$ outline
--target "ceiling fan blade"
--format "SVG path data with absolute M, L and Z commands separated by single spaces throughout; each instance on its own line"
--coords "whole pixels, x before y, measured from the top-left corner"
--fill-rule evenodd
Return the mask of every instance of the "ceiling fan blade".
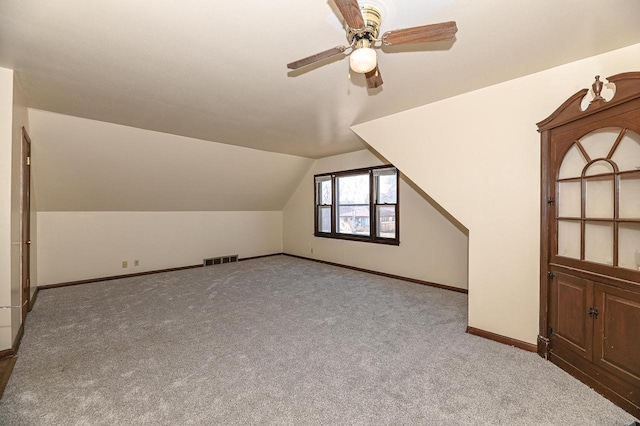
M 380 87 L 383 83 L 383 81 L 378 67 L 376 66 L 377 67 L 373 70 L 365 74 L 368 88 L 370 89 L 374 89 Z
M 382 39 L 383 44 L 388 45 L 408 44 L 446 40 L 453 38 L 457 31 L 456 22 L 450 21 L 441 23 L 390 31 L 383 34 Z
M 344 52 L 347 48 L 344 46 L 338 46 L 327 50 L 291 63 L 287 64 L 287 68 L 294 70 L 302 67 L 331 57 Z
M 355 29 L 364 29 L 365 25 L 363 17 L 358 4 L 357 0 L 334 0 L 336 5 L 347 24 L 350 28 Z

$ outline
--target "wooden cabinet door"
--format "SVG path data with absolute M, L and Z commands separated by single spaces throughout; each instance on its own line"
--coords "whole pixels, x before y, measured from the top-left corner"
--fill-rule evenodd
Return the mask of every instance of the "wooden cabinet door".
M 594 288 L 595 298 L 595 305 L 599 310 L 598 315 L 594 320 L 594 363 L 636 387 L 636 389 L 640 388 L 640 293 L 633 292 L 597 283 Z M 640 396 L 636 395 L 636 401 Z
M 593 320 L 588 314 L 593 305 L 593 282 L 588 280 L 558 272 L 554 272 L 555 277 L 552 284 L 550 301 L 551 325 L 553 331 L 550 337 L 552 351 L 561 357 L 567 351 L 576 353 L 588 360 L 592 360 L 593 334 Z

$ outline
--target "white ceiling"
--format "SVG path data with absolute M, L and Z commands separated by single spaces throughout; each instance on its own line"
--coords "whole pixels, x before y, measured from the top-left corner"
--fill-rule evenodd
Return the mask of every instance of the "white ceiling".
M 529 0 L 370 0 L 384 10 L 382 31 L 455 19 L 459 29 L 456 40 L 398 48 L 385 48 L 378 58 L 384 84 L 381 89 L 368 90 L 362 75 L 348 76 L 348 60 L 330 60 L 309 70 L 288 71 L 285 64 L 346 42 L 345 37 L 332 0 L 256 0 L 234 1 L 186 0 L 56 0 L 0 0 L 0 66 L 16 70 L 29 102 L 33 108 L 207 140 L 315 158 L 362 149 L 364 143 L 349 129 L 352 125 L 625 46 L 640 43 L 640 0 Z

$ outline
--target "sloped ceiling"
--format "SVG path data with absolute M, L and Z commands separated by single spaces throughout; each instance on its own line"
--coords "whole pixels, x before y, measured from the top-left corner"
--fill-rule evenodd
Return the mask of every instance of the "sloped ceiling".
M 533 1 L 493 0 L 368 0 L 384 11 L 382 31 L 455 19 L 460 30 L 455 41 L 400 48 L 385 48 L 378 58 L 384 82 L 382 89 L 367 91 L 362 75 L 348 76 L 348 60 L 330 60 L 306 70 L 287 72 L 287 63 L 346 42 L 332 0 L 254 0 L 236 1 L 182 0 L 56 0 L 1 0 L 0 5 L 0 66 L 16 70 L 32 108 L 222 143 L 315 158 L 363 149 L 363 142 L 349 129 L 352 125 L 614 49 L 640 42 L 640 1 L 632 0 L 601 1 L 597 0 Z
M 29 113 L 30 133 L 33 145 L 33 159 L 34 191 L 37 211 L 280 211 L 314 161 L 308 158 L 216 143 L 32 109 Z

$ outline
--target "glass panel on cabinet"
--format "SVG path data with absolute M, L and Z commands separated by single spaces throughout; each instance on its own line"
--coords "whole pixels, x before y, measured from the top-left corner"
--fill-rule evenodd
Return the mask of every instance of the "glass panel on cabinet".
M 620 267 L 636 270 L 640 271 L 640 223 L 621 223 L 619 226 L 618 249 L 618 263 Z
M 558 182 L 558 217 L 570 217 L 581 218 L 581 181 L 571 181 L 569 182 Z
M 613 176 L 607 176 L 603 177 L 597 177 L 586 179 L 586 190 L 585 215 L 589 218 L 605 218 L 609 219 L 613 218 L 614 212 L 614 180 Z
M 558 236 L 558 255 L 576 259 L 580 259 L 580 249 L 581 235 L 580 222 L 576 221 L 558 220 L 558 228 L 557 232 Z
M 640 135 L 630 130 L 628 130 L 610 159 L 617 164 L 619 171 L 640 170 Z
M 590 133 L 582 138 L 580 142 L 583 147 L 591 159 L 593 160 L 601 158 L 607 158 L 608 154 L 613 146 L 614 143 L 623 129 L 617 128 L 611 128 L 609 129 L 600 129 Z
M 586 222 L 585 227 L 585 260 L 608 265 L 613 265 L 613 223 L 605 222 Z
M 584 176 L 592 176 L 606 174 L 614 174 L 614 168 L 608 161 L 602 160 L 592 163 L 586 171 Z
M 619 198 L 620 196 L 619 205 L 619 214 L 620 218 L 633 219 L 640 219 L 640 173 L 626 174 L 620 176 Z
M 574 143 L 567 152 L 564 157 L 558 173 L 558 179 L 562 179 L 580 177 L 583 169 L 586 166 L 587 162 L 582 154 Z

